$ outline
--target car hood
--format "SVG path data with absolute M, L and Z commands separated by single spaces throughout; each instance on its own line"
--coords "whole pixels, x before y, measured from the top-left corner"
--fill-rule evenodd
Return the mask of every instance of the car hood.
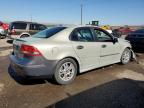
M 118 38 L 118 41 L 121 42 L 125 42 L 129 43 L 129 41 L 121 38 Z

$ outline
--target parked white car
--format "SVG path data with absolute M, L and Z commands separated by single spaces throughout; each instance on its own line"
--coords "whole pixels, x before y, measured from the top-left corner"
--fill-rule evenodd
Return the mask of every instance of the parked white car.
M 57 83 L 62 84 L 68 84 L 72 82 L 75 78 L 78 72 L 79 73 L 85 72 L 96 68 L 97 68 L 115 63 L 121 62 L 123 64 L 127 64 L 133 56 L 133 54 L 131 50 L 131 46 L 129 42 L 125 40 L 116 38 L 106 31 L 100 28 L 92 26 L 78 26 L 74 27 L 56 27 L 48 29 L 47 29 L 36 34 L 31 37 L 26 38 L 22 38 L 14 40 L 13 45 L 13 51 L 14 51 L 10 56 L 11 63 L 10 65 L 10 69 L 16 72 L 20 76 L 33 78 L 33 77 L 37 78 L 42 77 L 42 78 L 46 78 L 50 76 L 54 78 Z
M 7 37 L 6 36 L 6 34 L 3 28 L 1 26 L 0 28 L 0 39 L 3 38 Z

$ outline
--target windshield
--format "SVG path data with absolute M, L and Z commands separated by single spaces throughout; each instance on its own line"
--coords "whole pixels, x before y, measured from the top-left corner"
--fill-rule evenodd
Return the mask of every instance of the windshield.
M 38 38 L 48 38 L 63 30 L 67 27 L 52 27 L 54 28 L 50 28 L 37 33 L 38 34 L 33 35 L 33 37 Z

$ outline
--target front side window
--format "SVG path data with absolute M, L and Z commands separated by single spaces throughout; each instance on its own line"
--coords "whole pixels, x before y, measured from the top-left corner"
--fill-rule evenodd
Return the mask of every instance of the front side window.
M 39 30 L 39 26 L 36 24 L 30 24 L 30 30 Z
M 103 31 L 98 29 L 94 29 L 94 31 L 96 35 L 96 39 L 101 42 L 111 42 L 112 41 L 112 37 L 108 35 L 108 34 Z
M 74 31 L 71 37 L 71 40 L 76 41 L 86 42 L 90 42 L 94 41 L 92 33 L 90 29 L 86 28 L 80 28 L 82 29 L 78 29 Z
M 46 26 L 38 24 L 30 24 L 30 30 L 45 30 L 46 28 Z

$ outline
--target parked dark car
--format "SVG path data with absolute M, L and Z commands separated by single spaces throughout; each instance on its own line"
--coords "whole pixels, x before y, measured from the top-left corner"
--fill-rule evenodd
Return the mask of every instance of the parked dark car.
M 9 30 L 9 38 L 13 39 L 16 38 L 21 37 L 19 38 L 28 37 L 34 34 L 47 28 L 45 25 L 32 22 L 18 21 L 14 21 L 16 22 L 12 22 L 10 25 Z
M 132 45 L 133 49 L 137 50 L 142 49 L 144 49 L 144 29 L 140 29 L 138 30 L 137 30 L 127 35 L 127 37 L 125 39 L 130 41 L 131 45 Z

